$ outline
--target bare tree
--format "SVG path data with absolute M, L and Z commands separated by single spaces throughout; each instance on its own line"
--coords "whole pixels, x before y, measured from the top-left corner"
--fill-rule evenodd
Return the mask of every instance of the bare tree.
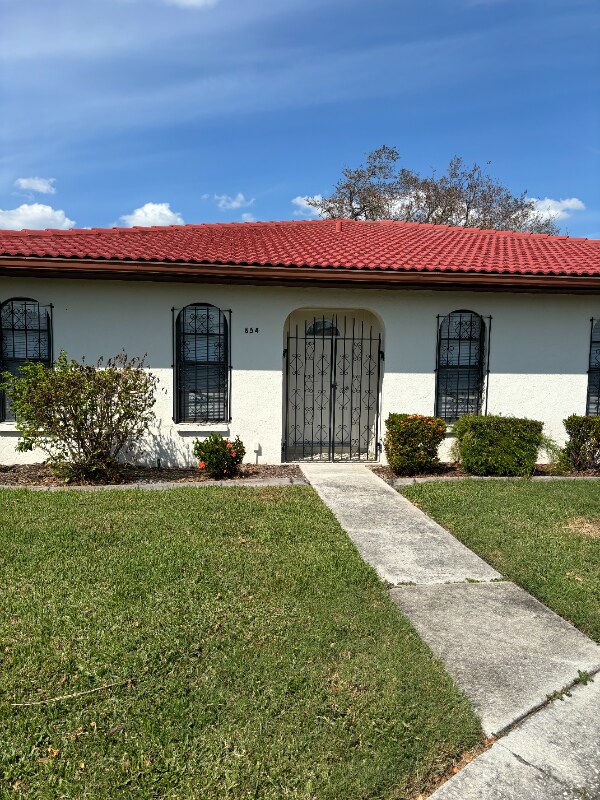
M 326 218 L 348 218 L 358 220 L 377 220 L 386 219 L 539 233 L 556 234 L 559 230 L 555 220 L 538 213 L 525 192 L 516 196 L 476 164 L 468 168 L 461 157 L 456 156 L 451 160 L 445 173 L 438 176 L 435 171 L 425 178 L 410 169 L 397 167 L 400 156 L 397 148 L 384 145 L 368 154 L 365 163 L 356 168 L 344 168 L 331 196 L 320 198 L 308 198 L 307 202 Z

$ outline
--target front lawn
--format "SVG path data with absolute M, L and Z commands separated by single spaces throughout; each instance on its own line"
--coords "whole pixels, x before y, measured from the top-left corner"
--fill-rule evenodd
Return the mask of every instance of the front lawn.
M 0 707 L 0 797 L 94 800 L 113 798 L 188 800 L 255 798 L 325 800 L 411 797 L 481 737 L 478 723 L 464 698 L 394 606 L 373 570 L 364 564 L 327 509 L 309 487 L 44 492 L 0 490 L 0 568 L 2 680 Z M 44 705 L 14 706 L 67 695 L 73 697 Z M 77 693 L 117 684 L 89 694 Z
M 430 482 L 406 487 L 402 493 L 503 574 L 520 585 L 596 641 L 600 643 L 600 481 L 486 481 L 465 480 L 454 482 Z

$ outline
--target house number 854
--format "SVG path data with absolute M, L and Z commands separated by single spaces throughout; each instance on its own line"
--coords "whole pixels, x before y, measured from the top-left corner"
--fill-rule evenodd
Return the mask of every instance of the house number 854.
M 245 333 L 248 334 L 252 334 L 256 333 L 256 335 L 259 331 L 258 327 L 246 327 L 245 329 Z

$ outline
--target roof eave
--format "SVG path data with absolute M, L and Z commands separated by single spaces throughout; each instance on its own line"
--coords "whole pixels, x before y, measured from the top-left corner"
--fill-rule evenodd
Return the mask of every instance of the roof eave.
M 523 274 L 491 272 L 398 270 L 363 268 L 218 264 L 179 262 L 159 262 L 0 256 L 0 276 L 70 278 L 180 282 L 229 283 L 263 285 L 363 286 L 370 288 L 465 289 L 484 291 L 508 291 L 582 293 L 600 293 L 600 275 Z

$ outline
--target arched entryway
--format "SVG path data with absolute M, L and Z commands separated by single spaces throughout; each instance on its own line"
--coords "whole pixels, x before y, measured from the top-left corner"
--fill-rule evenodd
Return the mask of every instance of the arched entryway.
M 380 391 L 383 368 L 382 332 L 380 323 L 371 312 L 359 309 L 338 310 L 309 308 L 296 310 L 288 318 L 284 332 L 284 360 L 283 461 L 315 460 L 332 461 L 375 461 L 379 454 L 379 423 Z

